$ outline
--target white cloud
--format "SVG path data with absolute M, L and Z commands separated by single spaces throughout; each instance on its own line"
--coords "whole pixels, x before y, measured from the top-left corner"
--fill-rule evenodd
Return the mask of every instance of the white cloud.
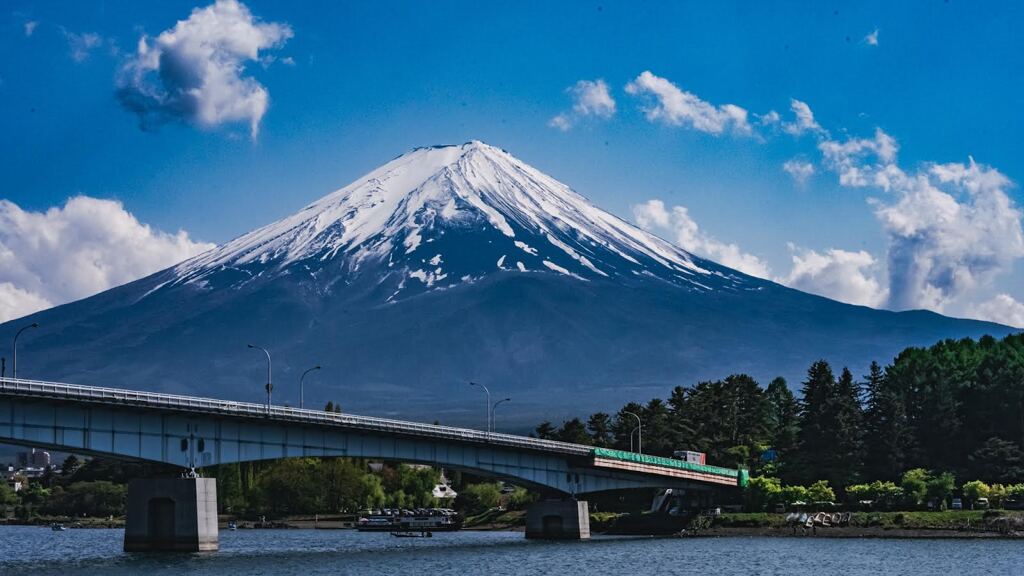
M 1018 301 L 1008 294 L 1002 293 L 987 301 L 976 305 L 969 306 L 967 310 L 968 317 L 990 321 L 1019 328 L 1024 328 L 1024 303 Z
M 668 231 L 671 235 L 670 239 L 679 246 L 695 254 L 712 260 L 750 275 L 762 278 L 770 278 L 771 274 L 767 264 L 756 256 L 743 252 L 738 245 L 721 242 L 704 232 L 690 216 L 686 207 L 676 205 L 669 211 L 661 200 L 654 199 L 633 206 L 632 210 L 638 226 L 650 231 Z
M 564 132 L 569 131 L 572 127 L 572 122 L 571 117 L 567 114 L 561 113 L 551 119 L 548 124 L 551 127 L 556 128 Z
M 799 185 L 804 185 L 809 178 L 815 173 L 815 169 L 814 165 L 806 161 L 795 159 L 787 160 L 783 165 L 783 170 L 789 174 Z
M 573 102 L 572 113 L 559 113 L 549 121 L 549 125 L 563 131 L 567 131 L 572 128 L 576 121 L 584 117 L 593 116 L 606 119 L 612 117 L 616 111 L 616 103 L 610 92 L 609 87 L 603 79 L 598 79 L 594 81 L 581 80 L 565 90 L 571 95 Z
M 1009 269 L 1015 260 L 1024 257 L 1024 232 L 1021 221 L 1022 213 L 1004 191 L 1010 181 L 995 169 L 977 165 L 972 159 L 968 164 L 931 165 L 916 174 L 892 179 L 898 199 L 890 203 L 876 201 L 876 215 L 889 235 L 890 307 L 895 309 L 924 308 L 940 311 Z
M 212 244 L 193 242 L 184 230 L 171 234 L 155 230 L 141 223 L 118 202 L 79 196 L 68 200 L 63 207 L 54 207 L 44 212 L 29 212 L 6 200 L 0 200 L 0 322 L 45 308 L 85 297 L 158 271 L 211 248 Z
M 754 114 L 758 119 L 759 123 L 764 126 L 774 126 L 779 124 L 781 120 L 780 114 L 776 110 L 772 110 L 767 113 L 762 115 Z
M 793 115 L 795 119 L 791 122 L 786 122 L 782 124 L 782 129 L 788 134 L 796 136 L 809 132 L 821 134 L 825 132 L 814 118 L 814 113 L 807 104 L 794 98 L 789 100 L 789 109 L 793 111 Z
M 62 32 L 67 40 L 70 52 L 69 53 L 73 60 L 80 63 L 86 61 L 89 57 L 92 50 L 103 44 L 103 38 L 99 35 L 95 33 L 74 33 L 62 28 Z
M 139 115 L 143 129 L 151 129 L 170 121 L 186 121 L 208 129 L 232 122 L 247 121 L 254 139 L 269 103 L 269 92 L 252 77 L 243 76 L 245 62 L 260 60 L 260 51 L 282 46 L 294 33 L 287 24 L 260 22 L 243 3 L 232 0 L 218 0 L 214 5 L 194 9 L 187 20 L 182 20 L 155 38 L 140 37 L 136 54 L 128 60 L 120 76 L 118 94 L 123 106 Z
M 656 76 L 649 71 L 645 71 L 625 86 L 626 92 L 632 95 L 653 97 L 655 103 L 642 108 L 648 120 L 674 126 L 685 126 L 699 131 L 717 135 L 731 129 L 738 134 L 752 134 L 752 129 L 749 123 L 747 110 L 731 104 L 716 106 L 705 101 L 693 94 L 680 89 L 667 79 Z
M 818 146 L 823 155 L 825 165 L 839 174 L 841 186 L 862 187 L 875 184 L 885 187 L 884 183 L 874 177 L 877 172 L 885 173 L 886 166 L 895 163 L 898 150 L 896 140 L 877 127 L 874 137 L 867 139 L 849 138 L 844 142 L 828 139 L 821 141 Z M 873 163 L 867 164 L 869 160 Z
M 799 249 L 790 244 L 792 255 L 792 268 L 787 276 L 777 280 L 790 287 L 848 303 L 876 307 L 885 305 L 888 295 L 887 290 L 878 278 L 878 264 L 873 256 L 865 251 L 854 252 L 831 248 L 823 253 L 807 249 Z
M 39 22 L 35 21 L 26 21 L 23 26 L 24 32 L 25 37 L 31 37 L 38 26 Z
M 878 46 L 879 42 L 879 29 L 876 29 L 864 37 L 863 41 L 867 44 L 871 46 Z

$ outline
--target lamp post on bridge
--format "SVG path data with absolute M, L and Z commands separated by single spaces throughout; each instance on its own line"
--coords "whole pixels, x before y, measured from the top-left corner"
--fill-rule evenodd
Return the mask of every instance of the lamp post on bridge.
M 636 429 L 638 434 L 638 453 L 642 454 L 642 422 L 639 415 L 632 412 L 623 410 L 622 413 L 630 415 L 636 418 L 638 425 Z M 632 431 L 631 433 L 630 439 L 632 445 Z
M 317 365 L 313 367 L 308 369 L 301 375 L 299 384 L 300 400 L 300 409 L 304 407 L 304 401 L 303 382 L 306 375 L 313 371 L 320 370 L 322 366 Z
M 25 326 L 18 330 L 13 340 L 12 353 L 12 377 L 16 379 L 17 377 L 17 342 L 20 335 L 26 330 L 39 327 L 38 323 L 33 322 L 32 324 Z
M 489 390 L 485 385 L 476 383 L 471 381 L 469 384 L 471 386 L 477 386 L 482 387 L 486 394 L 485 414 L 487 422 L 486 423 L 486 431 L 489 433 L 491 430 L 491 405 L 490 394 Z
M 504 402 L 508 402 L 511 401 L 511 398 L 505 398 L 495 402 L 491 407 L 491 413 L 490 418 L 491 422 L 491 426 L 494 431 L 496 431 L 495 411 L 498 406 Z
M 267 383 L 265 387 L 267 394 L 267 410 L 269 414 L 272 403 L 272 392 L 273 388 L 272 381 L 272 366 L 270 353 L 264 348 L 252 344 L 248 344 L 248 348 L 260 350 L 266 355 L 267 361 Z

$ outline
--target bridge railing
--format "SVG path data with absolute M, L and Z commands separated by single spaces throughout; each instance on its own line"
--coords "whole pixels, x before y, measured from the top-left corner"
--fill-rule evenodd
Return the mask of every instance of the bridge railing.
M 340 413 L 207 398 L 23 379 L 3 378 L 0 382 L 0 396 L 7 395 L 54 398 L 64 400 L 149 407 L 190 412 L 201 412 L 252 418 L 263 418 L 335 426 L 350 429 L 375 431 L 414 436 L 449 439 L 463 442 L 487 444 L 556 453 L 566 455 L 591 456 L 592 448 L 588 446 L 470 429 Z

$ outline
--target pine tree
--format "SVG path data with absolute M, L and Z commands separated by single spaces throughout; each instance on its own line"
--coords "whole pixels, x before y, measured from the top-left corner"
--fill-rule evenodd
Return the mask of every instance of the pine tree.
M 866 377 L 867 387 L 867 406 L 864 419 L 865 451 L 865 477 L 874 480 L 898 481 L 903 472 L 909 468 L 908 455 L 912 439 L 907 419 L 905 396 L 895 380 L 888 377 L 877 362 L 872 362 L 869 373 Z
M 832 423 L 830 419 L 830 408 L 835 395 L 836 383 L 830 366 L 825 360 L 819 360 L 810 367 L 802 388 L 802 397 L 800 404 L 798 443 L 798 456 L 793 465 L 785 470 L 787 483 L 809 484 L 820 479 L 828 479 L 834 476 L 833 459 Z
M 549 440 L 556 439 L 557 431 L 551 422 L 545 421 L 536 427 L 534 434 L 537 438 Z
M 784 467 L 796 448 L 798 437 L 798 426 L 799 404 L 784 378 L 778 376 L 769 385 L 765 394 L 770 407 L 770 419 L 772 446 L 776 453 L 779 466 Z
M 843 487 L 857 482 L 861 477 L 863 466 L 863 412 L 861 404 L 861 389 L 849 369 L 844 367 L 836 385 L 835 396 L 831 409 L 834 425 L 834 440 L 835 444 L 833 477 L 826 478 L 833 487 Z
M 598 412 L 591 415 L 588 419 L 586 427 L 591 439 L 593 445 L 600 447 L 608 447 L 612 446 L 614 439 L 611 430 L 611 418 L 609 414 L 602 412 Z

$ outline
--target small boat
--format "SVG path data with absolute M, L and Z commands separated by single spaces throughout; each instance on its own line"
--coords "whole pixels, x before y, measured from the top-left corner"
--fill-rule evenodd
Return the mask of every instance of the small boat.
M 67 531 L 66 527 L 62 524 L 55 523 L 50 526 L 52 531 Z
M 234 521 L 229 521 L 227 524 L 227 529 L 233 531 L 238 529 L 237 523 Z

